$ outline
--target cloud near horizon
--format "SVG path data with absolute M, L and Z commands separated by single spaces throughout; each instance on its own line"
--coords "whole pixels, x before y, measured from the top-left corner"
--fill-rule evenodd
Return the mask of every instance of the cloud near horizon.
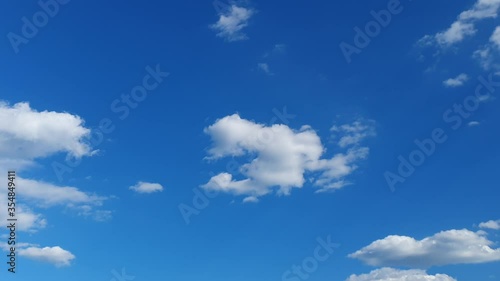
M 424 270 L 401 270 L 390 268 L 382 268 L 380 269 L 374 270 L 367 274 L 357 275 L 352 275 L 345 281 L 457 281 L 457 280 L 445 274 L 441 274 L 431 275 L 427 274 Z
M 495 243 L 489 240 L 484 231 L 473 232 L 466 229 L 460 230 L 452 230 L 444 231 L 420 240 L 407 236 L 391 235 L 379 240 L 375 241 L 369 245 L 349 255 L 350 258 L 358 259 L 371 266 L 380 266 L 420 268 L 428 268 L 434 266 L 438 266 L 458 264 L 474 264 L 500 261 L 500 249 L 491 248 Z

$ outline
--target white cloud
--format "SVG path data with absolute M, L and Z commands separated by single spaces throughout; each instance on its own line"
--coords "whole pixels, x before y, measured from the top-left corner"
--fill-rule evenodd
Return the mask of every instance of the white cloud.
M 243 202 L 246 203 L 258 203 L 259 201 L 260 200 L 256 197 L 252 196 L 248 197 L 247 197 L 243 199 Z
M 446 31 L 437 33 L 435 36 L 436 41 L 441 45 L 446 46 L 454 44 L 462 41 L 465 37 L 473 35 L 477 32 L 474 27 L 474 24 L 468 23 L 464 23 L 460 21 L 456 21 Z
M 366 158 L 369 151 L 367 147 L 352 146 L 344 152 L 335 154 L 331 159 L 320 159 L 326 150 L 316 132 L 308 126 L 304 126 L 298 131 L 292 129 L 285 125 L 277 125 L 267 126 L 243 119 L 239 115 L 235 114 L 218 120 L 212 125 L 204 130 L 213 140 L 213 145 L 208 151 L 208 159 L 214 160 L 229 156 L 233 157 L 248 156 L 253 158 L 250 162 L 243 164 L 238 171 L 244 179 L 236 179 L 231 173 L 221 173 L 212 177 L 202 188 L 210 190 L 223 192 L 255 198 L 271 193 L 276 189 L 278 194 L 289 195 L 293 188 L 302 188 L 305 182 L 304 173 L 312 173 L 312 183 L 321 191 L 338 189 L 348 184 L 344 179 L 357 168 L 356 163 L 360 160 Z
M 491 220 L 490 221 L 481 223 L 479 225 L 480 228 L 487 229 L 500 230 L 500 220 L 495 220 L 497 221 Z
M 444 81 L 443 82 L 444 85 L 448 87 L 458 87 L 464 85 L 465 82 L 468 81 L 469 78 L 467 74 L 463 73 L 454 78 L 450 78 Z
M 22 224 L 26 224 L 25 230 L 32 231 L 42 228 L 46 223 L 45 219 L 39 214 L 32 213 L 26 206 L 28 202 L 30 205 L 44 208 L 56 206 L 62 206 L 74 210 L 80 215 L 92 217 L 98 221 L 102 221 L 105 213 L 108 213 L 108 218 L 110 218 L 110 211 L 100 210 L 96 210 L 96 208 L 102 206 L 104 201 L 108 198 L 84 192 L 75 187 L 67 186 L 59 186 L 45 182 L 17 177 L 15 181 L 20 188 L 16 189 L 19 198 L 22 202 L 26 203 L 23 208 L 24 214 L 18 212 L 19 219 L 22 220 Z M 0 197 L 6 197 L 6 190 L 0 190 Z M 0 204 L 3 201 L 0 198 Z
M 500 26 L 498 26 L 490 37 L 489 43 L 483 46 L 477 50 L 473 53 L 473 57 L 478 60 L 482 67 L 486 70 L 493 68 L 499 68 L 499 66 L 496 62 L 498 58 L 498 53 L 500 49 Z
M 498 49 L 500 49 L 500 26 L 497 26 L 494 31 L 490 38 L 490 42 Z
M 38 261 L 49 263 L 59 267 L 67 266 L 71 265 L 71 261 L 76 258 L 70 251 L 65 250 L 58 246 L 52 247 L 46 247 L 42 248 L 30 246 L 30 247 L 18 249 L 19 256 Z
M 17 204 L 16 209 L 16 213 L 15 213 L 17 221 L 16 225 L 18 231 L 22 231 L 34 233 L 35 232 L 46 227 L 47 223 L 46 219 L 40 214 L 35 213 L 23 204 Z M 6 209 L 0 211 L 0 221 L 5 222 L 10 218 L 8 213 Z M 7 195 L 3 193 L 0 193 L 0 206 L 7 206 L 8 201 L 7 200 Z
M 460 14 L 455 22 L 452 23 L 450 27 L 446 30 L 433 35 L 426 35 L 418 42 L 422 45 L 432 45 L 435 43 L 442 47 L 447 47 L 460 42 L 476 33 L 475 25 L 478 21 L 489 18 L 496 18 L 498 15 L 498 11 L 500 7 L 500 0 L 478 0 L 471 9 L 465 11 Z
M 91 131 L 83 126 L 83 121 L 80 117 L 67 113 L 61 113 L 50 111 L 39 112 L 30 108 L 29 103 L 17 103 L 12 106 L 0 101 L 0 159 L 8 159 L 12 162 L 21 161 L 27 162 L 36 158 L 45 157 L 60 152 L 65 152 L 74 157 L 79 157 L 92 154 L 92 152 L 89 146 L 84 141 L 89 135 Z
M 230 42 L 244 40 L 248 38 L 246 34 L 242 30 L 248 26 L 248 22 L 250 18 L 254 15 L 255 11 L 249 8 L 245 8 L 232 5 L 227 11 L 223 12 L 219 15 L 219 20 L 213 25 L 209 26 L 217 32 L 217 36 L 221 37 Z
M 498 15 L 498 11 L 500 7 L 500 0 L 478 0 L 475 4 L 472 9 L 462 12 L 459 17 L 459 20 L 473 20 L 477 19 L 496 18 Z
M 273 74 L 270 70 L 269 65 L 266 63 L 259 63 L 258 66 L 259 69 L 268 75 L 273 75 Z
M 134 191 L 138 193 L 150 193 L 159 192 L 163 191 L 163 186 L 157 183 L 152 183 L 139 181 L 136 185 L 132 186 L 129 187 L 129 189 Z
M 106 198 L 95 195 L 93 195 L 80 191 L 77 187 L 62 186 L 58 186 L 48 183 L 40 181 L 18 178 L 17 181 L 19 186 L 23 186 L 18 191 L 19 195 L 24 199 L 30 200 L 43 207 L 48 207 L 58 205 L 73 206 L 83 204 L 88 204 L 96 206 L 100 206 Z
M 345 281 L 456 281 L 456 279 L 444 274 L 429 275 L 425 271 L 421 270 L 401 270 L 390 268 L 384 268 L 380 269 L 374 270 L 368 274 L 356 275 L 352 275 Z
M 500 261 L 500 249 L 496 249 L 490 248 L 494 243 L 486 238 L 484 232 L 474 232 L 465 229 L 461 230 L 454 230 L 444 231 L 420 240 L 405 236 L 392 235 L 380 240 L 376 241 L 356 252 L 349 255 L 349 257 L 359 259 L 369 265 L 376 266 L 402 266 L 414 268 L 427 268 L 433 266 L 456 264 L 473 264 Z

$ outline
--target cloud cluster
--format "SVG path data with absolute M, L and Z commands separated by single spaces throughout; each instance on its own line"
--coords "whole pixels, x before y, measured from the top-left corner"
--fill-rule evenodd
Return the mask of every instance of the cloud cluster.
M 79 214 L 103 218 L 107 211 L 95 210 L 95 207 L 101 206 L 106 198 L 84 192 L 75 187 L 65 186 L 59 186 L 46 182 L 20 177 L 21 172 L 35 164 L 37 160 L 51 156 L 58 153 L 65 153 L 68 157 L 79 158 L 94 154 L 88 142 L 90 130 L 84 126 L 84 121 L 80 117 L 66 112 L 40 111 L 31 108 L 29 103 L 23 102 L 12 105 L 5 102 L 0 102 L 0 172 L 6 174 L 7 170 L 14 170 L 18 172 L 15 182 L 19 188 L 16 189 L 17 198 L 16 207 L 17 231 L 36 232 L 48 225 L 44 216 L 33 211 L 37 207 L 46 208 L 56 206 L 61 206 L 76 210 Z M 69 265 L 74 255 L 58 246 L 41 248 L 35 245 L 21 244 L 17 246 L 19 255 L 36 260 L 45 261 L 60 266 Z M 7 189 L 0 189 L 0 205 L 7 206 Z M 5 221 L 8 215 L 5 209 L 0 214 L 0 220 Z
M 425 271 L 421 270 L 401 270 L 390 268 L 381 268 L 373 271 L 367 274 L 357 275 L 351 275 L 346 281 L 405 281 L 456 281 L 456 279 L 444 274 L 429 275 Z
M 221 37 L 230 42 L 244 40 L 248 39 L 247 35 L 243 31 L 244 28 L 248 26 L 248 22 L 255 13 L 253 9 L 241 7 L 235 5 L 231 5 L 226 11 L 222 11 L 219 16 L 219 20 L 214 24 L 210 25 L 211 28 L 217 32 L 217 36 Z
M 213 145 L 208 151 L 208 158 L 213 160 L 225 157 L 248 157 L 252 159 L 240 167 L 239 172 L 244 178 L 236 179 L 231 173 L 220 173 L 212 177 L 202 188 L 209 190 L 247 196 L 246 201 L 255 201 L 259 197 L 270 193 L 276 188 L 279 195 L 289 195 L 293 188 L 302 188 L 305 182 L 305 174 L 309 173 L 311 182 L 318 188 L 317 192 L 321 192 L 338 189 L 348 184 L 345 178 L 357 168 L 357 162 L 367 157 L 369 149 L 358 145 L 363 138 L 372 134 L 364 132 L 372 130 L 370 126 L 356 123 L 340 128 L 349 131 L 350 139 L 342 141 L 345 151 L 337 154 L 330 158 L 322 158 L 326 151 L 321 142 L 320 138 L 313 129 L 308 126 L 304 126 L 299 130 L 294 130 L 285 125 L 276 124 L 269 126 L 242 119 L 239 115 L 235 114 L 218 120 L 212 125 L 205 129 L 205 133 L 212 137 Z

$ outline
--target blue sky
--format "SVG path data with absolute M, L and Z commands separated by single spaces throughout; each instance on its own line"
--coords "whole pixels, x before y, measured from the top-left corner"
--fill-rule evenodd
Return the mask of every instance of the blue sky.
M 500 280 L 498 161 L 500 157 L 498 122 L 500 118 L 497 95 L 500 84 L 500 33 L 498 0 L 446 1 L 236 1 L 92 1 L 45 0 L 29 3 L 5 2 L 0 9 L 4 39 L 0 45 L 2 80 L 0 87 L 0 169 L 7 183 L 7 170 L 17 171 L 16 274 L 7 271 L 7 229 L 1 229 L 3 257 L 0 279 L 5 280 L 98 280 L 263 280 L 297 281 L 302 280 L 410 280 Z M 0 192 L 0 221 L 7 224 L 7 185 Z

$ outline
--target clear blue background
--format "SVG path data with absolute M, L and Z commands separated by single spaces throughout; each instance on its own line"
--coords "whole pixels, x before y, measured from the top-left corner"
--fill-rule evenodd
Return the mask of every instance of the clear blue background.
M 469 228 L 480 222 L 497 218 L 500 211 L 498 184 L 500 142 L 498 101 L 483 103 L 470 120 L 481 121 L 481 126 L 453 131 L 442 119 L 443 112 L 474 92 L 477 75 L 487 75 L 470 56 L 479 43 L 487 41 L 489 30 L 466 42 L 452 55 L 443 55 L 433 72 L 425 72 L 437 61 L 431 57 L 420 63 L 415 42 L 426 34 L 433 34 L 449 26 L 460 12 L 471 6 L 475 1 L 403 1 L 404 10 L 348 65 L 339 48 L 340 41 L 352 43 L 355 26 L 362 26 L 372 18 L 368 12 L 385 8 L 388 1 L 253 1 L 251 5 L 258 11 L 245 31 L 250 40 L 227 44 L 208 27 L 218 19 L 211 1 L 81 1 L 71 0 L 27 45 L 21 45 L 19 54 L 14 53 L 6 36 L 8 32 L 20 33 L 22 16 L 31 17 L 39 8 L 35 1 L 9 1 L 1 3 L 0 84 L 0 98 L 11 103 L 27 101 L 37 110 L 66 111 L 84 118 L 88 127 L 95 128 L 103 117 L 111 118 L 117 128 L 99 148 L 101 155 L 86 159 L 60 183 L 49 165 L 55 160 L 63 161 L 64 154 L 41 161 L 42 166 L 30 172 L 30 176 L 62 185 L 76 186 L 87 192 L 118 196 L 104 203 L 114 212 L 112 221 L 101 223 L 64 213 L 63 208 L 47 209 L 45 214 L 49 221 L 48 227 L 36 234 L 19 233 L 19 239 L 46 246 L 59 245 L 77 256 L 72 266 L 58 269 L 46 264 L 20 259 L 16 276 L 0 270 L 2 280 L 112 280 L 111 270 L 124 268 L 138 280 L 158 281 L 163 280 L 280 280 L 283 272 L 313 253 L 317 237 L 329 236 L 341 246 L 308 280 L 344 280 L 351 274 L 366 273 L 373 269 L 345 256 L 391 233 L 422 238 L 443 230 Z M 211 141 L 202 131 L 217 119 L 237 112 L 244 118 L 267 124 L 273 116 L 272 109 L 285 107 L 296 116 L 289 125 L 297 129 L 306 124 L 311 125 L 325 141 L 338 114 L 348 118 L 360 116 L 377 121 L 377 137 L 369 140 L 370 156 L 352 177 L 355 184 L 333 193 L 317 194 L 307 186 L 288 197 L 266 196 L 257 204 L 242 204 L 227 195 L 220 195 L 187 226 L 178 210 L 179 203 L 191 204 L 193 189 L 209 180 L 209 172 L 219 172 L 225 165 L 225 159 L 214 165 L 202 160 Z M 406 157 L 415 147 L 413 140 L 427 138 L 436 127 L 442 127 L 450 137 L 394 194 L 390 192 L 383 175 L 386 170 L 396 171 L 400 154 Z M 157 65 L 172 75 L 122 122 L 110 109 L 111 102 L 141 82 L 147 65 Z M 498 263 L 432 268 L 429 273 L 445 273 L 462 281 L 486 280 L 491 274 L 500 278 Z M 165 186 L 164 192 L 150 196 L 136 195 L 126 188 L 140 180 L 159 182 Z M 458 89 L 445 89 L 441 82 L 464 71 L 472 77 L 470 83 Z M 262 58 L 275 44 L 286 44 L 286 53 Z M 267 62 L 275 75 L 267 76 L 256 68 L 260 62 Z

